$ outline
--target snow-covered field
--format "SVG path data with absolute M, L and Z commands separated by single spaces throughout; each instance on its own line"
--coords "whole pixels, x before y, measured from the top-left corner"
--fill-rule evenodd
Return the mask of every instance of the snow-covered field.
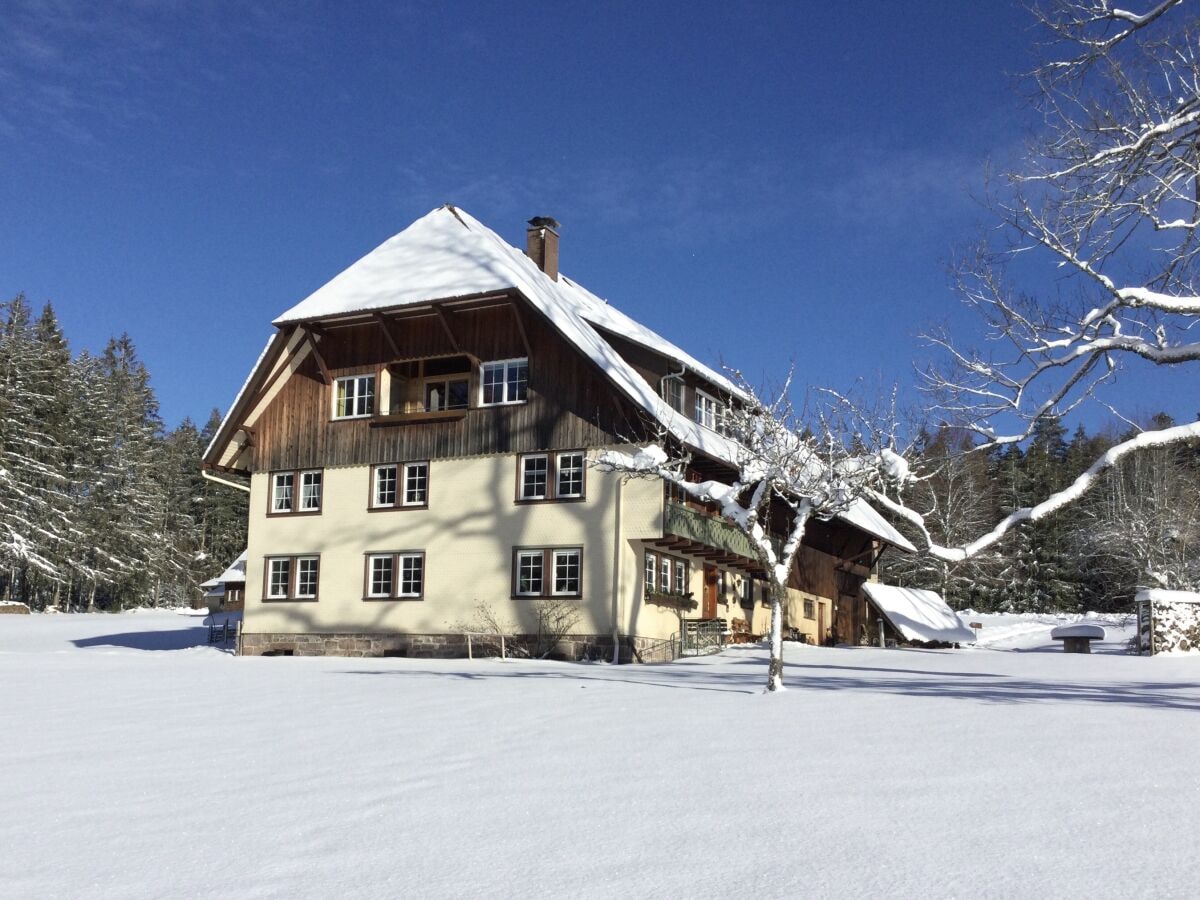
M 1047 636 L 1058 621 L 984 616 L 979 650 L 935 651 L 788 647 L 787 693 L 764 696 L 765 654 L 755 647 L 657 667 L 478 661 L 240 658 L 205 645 L 201 619 L 171 614 L 0 616 L 0 897 L 498 897 L 543 896 L 801 897 L 1191 897 L 1200 881 L 1200 659 L 1143 659 L 1122 653 L 1130 632 L 1116 628 L 1091 656 L 1061 654 Z

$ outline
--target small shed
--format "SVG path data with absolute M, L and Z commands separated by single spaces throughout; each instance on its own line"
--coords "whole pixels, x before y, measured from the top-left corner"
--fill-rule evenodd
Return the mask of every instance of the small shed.
M 202 583 L 203 600 L 212 612 L 223 611 L 241 611 L 244 607 L 244 594 L 246 575 L 246 562 L 247 554 L 244 550 L 233 563 L 218 576 Z
M 1138 653 L 1145 655 L 1172 654 L 1200 654 L 1200 593 L 1187 591 L 1156 589 L 1142 589 L 1135 596 L 1138 624 Z
M 946 603 L 937 592 L 925 589 L 901 587 L 866 581 L 862 587 L 867 598 L 885 624 L 885 632 L 890 628 L 898 643 L 950 645 L 975 642 L 975 634 Z

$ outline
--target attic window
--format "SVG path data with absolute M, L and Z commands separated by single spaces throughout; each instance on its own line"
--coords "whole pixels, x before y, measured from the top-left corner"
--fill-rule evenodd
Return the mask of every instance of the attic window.
M 697 389 L 696 393 L 694 418 L 696 422 L 709 429 L 717 430 L 719 418 L 717 399 Z
M 375 407 L 376 379 L 374 374 L 336 378 L 334 388 L 334 404 L 333 417 L 337 419 L 366 417 L 373 415 Z
M 527 400 L 528 374 L 528 358 L 518 358 L 507 360 L 483 363 L 481 367 L 481 406 L 521 403 Z

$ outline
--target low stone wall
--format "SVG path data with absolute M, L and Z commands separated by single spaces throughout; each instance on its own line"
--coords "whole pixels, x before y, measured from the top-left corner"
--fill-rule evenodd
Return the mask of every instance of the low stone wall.
M 465 635 L 451 633 L 439 634 L 332 633 L 328 634 L 252 633 L 242 632 L 240 654 L 249 656 L 278 655 L 312 656 L 439 658 L 460 658 L 469 655 Z M 572 635 L 559 642 L 551 658 L 567 660 L 597 659 L 612 660 L 612 635 Z M 620 663 L 670 661 L 675 648 L 673 643 L 635 637 L 622 637 L 621 642 Z M 477 636 L 472 638 L 475 655 L 493 655 L 492 643 L 498 647 L 499 641 Z M 532 643 L 530 635 L 505 636 L 508 643 Z
M 23 603 L 12 601 L 5 601 L 0 604 L 0 614 L 20 614 L 25 615 L 30 614 L 30 608 Z

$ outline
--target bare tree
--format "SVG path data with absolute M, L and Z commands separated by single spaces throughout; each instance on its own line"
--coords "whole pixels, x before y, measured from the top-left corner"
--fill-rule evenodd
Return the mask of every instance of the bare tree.
M 741 396 L 724 401 L 720 412 L 721 458 L 731 468 L 731 479 L 690 482 L 686 475 L 691 456 L 665 430 L 658 433 L 659 440 L 631 453 L 613 450 L 602 453 L 594 464 L 602 470 L 661 479 L 696 501 L 714 504 L 722 516 L 747 536 L 765 574 L 771 611 L 770 654 L 766 691 L 783 689 L 782 618 L 790 574 L 809 520 L 828 519 L 846 511 L 860 499 L 868 484 L 876 483 L 888 466 L 865 461 L 847 447 L 840 430 L 827 418 L 819 418 L 814 429 L 804 425 L 789 399 L 790 377 L 767 403 L 737 370 L 729 372 Z M 902 466 L 900 458 L 885 450 L 886 459 Z
M 971 349 L 943 332 L 930 337 L 949 357 L 947 367 L 927 373 L 945 419 L 977 435 L 977 450 L 1027 441 L 1040 421 L 1061 417 L 1087 403 L 1097 403 L 1128 419 L 1110 399 L 1110 386 L 1128 367 L 1178 367 L 1200 363 L 1200 290 L 1197 283 L 1200 217 L 1200 29 L 1195 3 L 1179 0 L 1136 3 L 1140 12 L 1115 8 L 1110 0 L 1059 0 L 1034 11 L 1050 37 L 1045 61 L 1031 74 L 1035 102 L 1046 123 L 1039 139 L 1028 148 L 1021 170 L 1008 176 L 993 202 L 1009 242 L 1001 248 L 983 246 L 959 272 L 963 299 L 985 319 L 987 352 Z M 1200 438 L 1200 421 L 1144 431 L 1112 447 L 1067 487 L 1009 515 L 980 537 L 951 546 L 939 543 L 924 518 L 900 494 L 878 491 L 873 498 L 917 529 L 930 553 L 947 560 L 971 558 L 998 543 L 1012 528 L 1074 504 L 1108 470 L 1134 452 Z M 1023 294 L 1016 282 L 1017 274 L 1056 291 L 1052 296 Z

